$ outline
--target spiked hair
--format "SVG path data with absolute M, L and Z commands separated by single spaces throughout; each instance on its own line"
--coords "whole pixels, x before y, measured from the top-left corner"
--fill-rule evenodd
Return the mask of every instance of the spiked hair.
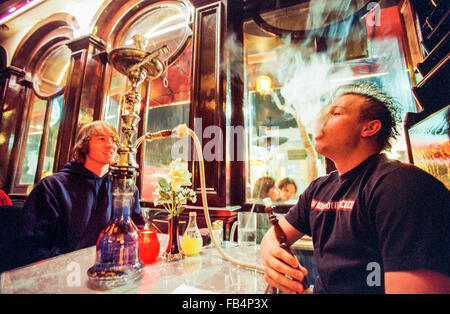
M 380 89 L 374 86 L 374 83 L 363 82 L 359 83 L 340 86 L 335 92 L 334 96 L 334 100 L 341 96 L 350 94 L 363 96 L 365 100 L 361 107 L 359 117 L 360 121 L 364 121 L 379 120 L 382 125 L 380 130 L 376 133 L 375 138 L 379 146 L 380 151 L 385 150 L 389 151 L 392 147 L 390 140 L 396 138 L 399 134 L 397 128 L 397 124 L 400 120 L 398 116 L 396 102 L 393 97 L 392 97 Z

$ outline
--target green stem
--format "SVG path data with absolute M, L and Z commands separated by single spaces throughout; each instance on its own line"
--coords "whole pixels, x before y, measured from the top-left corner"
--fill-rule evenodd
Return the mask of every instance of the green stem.
M 168 205 L 167 207 L 165 203 L 162 203 L 164 207 L 167 211 L 170 215 L 171 214 L 170 209 L 169 210 Z

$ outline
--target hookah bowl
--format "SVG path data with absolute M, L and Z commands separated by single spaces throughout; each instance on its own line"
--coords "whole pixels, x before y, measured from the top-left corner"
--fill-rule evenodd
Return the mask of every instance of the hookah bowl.
M 97 241 L 96 262 L 88 271 L 88 284 L 94 288 L 107 289 L 127 284 L 141 277 L 142 264 L 139 259 L 138 247 L 139 242 L 138 231 L 131 218 L 131 211 L 135 185 L 136 171 L 138 167 L 135 157 L 137 147 L 131 142 L 137 131 L 137 126 L 140 118 L 137 112 L 137 108 L 141 98 L 138 87 L 146 78 L 155 79 L 165 71 L 165 64 L 159 59 L 159 55 L 168 53 L 168 47 L 164 46 L 151 52 L 145 51 L 145 37 L 138 35 L 134 35 L 135 48 L 118 48 L 111 51 L 108 55 L 109 62 L 121 73 L 127 76 L 132 86 L 125 95 L 125 104 L 121 111 L 122 125 L 116 160 L 111 167 L 112 183 L 112 216 L 106 228 L 101 233 Z

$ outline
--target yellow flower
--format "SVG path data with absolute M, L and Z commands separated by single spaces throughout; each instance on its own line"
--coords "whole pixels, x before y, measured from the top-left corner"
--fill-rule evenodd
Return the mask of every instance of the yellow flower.
M 181 158 L 176 160 L 171 162 L 170 166 L 169 167 L 169 171 L 168 176 L 170 180 L 170 184 L 173 191 L 179 191 L 181 186 L 188 186 L 192 185 L 190 180 L 192 175 L 191 174 L 188 170 L 185 163 L 181 162 Z

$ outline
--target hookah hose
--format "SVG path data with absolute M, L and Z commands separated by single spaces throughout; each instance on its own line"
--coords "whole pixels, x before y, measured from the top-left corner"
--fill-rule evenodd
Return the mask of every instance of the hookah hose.
M 189 128 L 183 123 L 172 130 L 167 130 L 154 133 L 150 133 L 138 140 L 135 146 L 136 148 L 142 141 L 147 140 L 151 141 L 155 139 L 168 137 L 174 135 L 180 138 L 187 136 L 188 133 L 193 140 L 199 161 L 199 168 L 203 209 L 204 211 L 205 219 L 209 232 L 211 240 L 214 246 L 224 259 L 236 265 L 264 273 L 265 269 L 264 266 L 241 261 L 237 260 L 226 253 L 219 245 L 212 230 L 212 226 L 208 208 L 205 184 L 205 180 L 204 161 L 201 144 L 194 131 Z M 272 208 L 268 206 L 266 211 L 271 217 L 271 224 L 277 225 L 276 217 L 273 215 Z M 274 293 L 274 289 L 270 286 L 268 286 L 265 293 Z M 311 293 L 310 289 L 306 287 L 306 282 L 303 283 L 305 289 L 304 293 L 308 294 Z M 281 239 L 282 247 L 286 249 L 283 245 L 287 245 L 287 243 Z M 278 232 L 278 235 L 282 235 L 282 232 Z M 287 251 L 290 252 L 290 251 L 287 247 Z
M 165 138 L 173 136 L 180 138 L 186 137 L 189 133 L 194 142 L 199 160 L 199 165 L 200 177 L 202 200 L 205 218 L 212 243 L 225 260 L 237 265 L 264 273 L 264 266 L 240 261 L 228 255 L 219 245 L 214 235 L 208 209 L 206 191 L 205 185 L 204 162 L 201 145 L 199 140 L 194 131 L 188 128 L 185 124 L 182 124 L 171 130 L 165 130 L 153 133 L 148 133 L 142 136 L 135 142 L 134 147 L 136 149 L 145 141 L 152 141 L 156 139 Z
M 226 260 L 236 265 L 255 270 L 262 272 L 264 272 L 264 266 L 249 263 L 238 260 L 228 255 L 218 244 L 212 231 L 212 227 L 208 209 L 206 192 L 205 185 L 204 162 L 201 145 L 195 133 L 190 129 L 186 127 L 187 131 L 192 138 L 199 158 L 199 166 L 201 189 L 202 197 L 202 201 L 204 212 L 205 218 L 212 242 L 214 246 L 222 256 Z

